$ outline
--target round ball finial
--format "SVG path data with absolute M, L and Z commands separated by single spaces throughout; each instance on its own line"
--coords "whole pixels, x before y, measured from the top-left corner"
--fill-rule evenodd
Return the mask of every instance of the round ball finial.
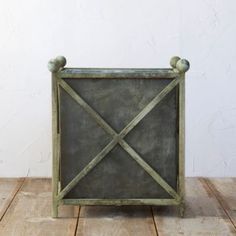
M 176 67 L 179 72 L 184 73 L 188 71 L 190 67 L 190 62 L 189 64 L 188 60 L 184 59 L 179 60 L 176 64 Z
M 50 72 L 54 73 L 58 71 L 60 67 L 60 64 L 55 59 L 51 59 L 48 63 L 48 68 Z
M 58 71 L 59 71 L 59 69 L 64 67 L 66 64 L 66 58 L 63 56 L 59 56 L 54 59 L 51 59 L 48 63 L 48 68 L 50 72 L 55 73 Z
M 64 67 L 66 64 L 66 58 L 63 56 L 57 56 L 56 59 L 59 63 L 61 67 Z
M 176 68 L 176 65 L 179 60 L 181 60 L 181 58 L 177 56 L 175 56 L 171 58 L 170 63 L 170 64 L 172 68 Z

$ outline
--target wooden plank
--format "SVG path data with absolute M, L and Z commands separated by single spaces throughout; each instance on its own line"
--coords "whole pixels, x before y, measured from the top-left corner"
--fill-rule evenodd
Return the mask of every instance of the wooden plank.
M 210 188 L 214 193 L 219 202 L 226 212 L 235 228 L 236 230 L 236 178 L 211 178 L 206 180 Z
M 154 222 L 152 216 L 150 207 L 134 206 L 113 207 L 105 206 L 86 206 L 81 208 L 80 216 L 77 231 L 77 236 L 105 236 L 103 235 L 111 236 L 132 236 L 152 236 L 157 235 L 155 228 Z
M 69 235 L 73 235 L 76 229 L 78 212 L 78 207 L 67 206 L 63 206 L 63 209 L 59 209 L 60 216 L 64 218 L 54 219 L 51 216 L 51 211 L 52 203 L 51 180 L 47 179 L 26 179 L 23 186 L 17 194 L 5 215 L 4 216 L 0 224 L 0 235 L 23 235 L 21 236 L 30 235 L 63 235 L 61 236 Z
M 12 201 L 22 185 L 22 184 L 24 180 L 23 178 L 18 179 L 14 178 L 0 178 L 0 220 L 2 219 Z
M 186 181 L 186 201 L 185 218 L 180 218 L 176 207 L 153 207 L 154 217 L 156 224 L 159 236 L 174 235 L 174 236 L 179 235 L 212 235 L 216 236 L 229 235 L 236 235 L 235 229 L 227 216 L 215 197 L 215 196 L 209 188 L 207 184 L 203 179 L 187 178 Z

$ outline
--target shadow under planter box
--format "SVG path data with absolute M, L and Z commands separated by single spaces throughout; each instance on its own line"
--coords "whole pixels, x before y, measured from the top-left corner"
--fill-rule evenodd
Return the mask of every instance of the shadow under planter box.
M 185 73 L 189 68 L 189 61 L 174 56 L 170 63 L 173 68 L 161 69 L 116 69 L 78 68 L 65 68 L 66 62 L 64 57 L 60 56 L 49 61 L 48 67 L 52 74 L 53 141 L 53 217 L 57 217 L 59 204 L 94 205 L 178 205 L 182 216 L 184 212 L 184 133 Z

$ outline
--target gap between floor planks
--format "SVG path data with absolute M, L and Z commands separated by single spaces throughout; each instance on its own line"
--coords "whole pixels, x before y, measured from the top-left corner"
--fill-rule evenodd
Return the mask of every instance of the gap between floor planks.
M 186 215 L 184 219 L 179 218 L 177 207 L 170 206 L 164 207 L 126 206 L 122 207 L 108 206 L 81 207 L 65 206 L 60 207 L 60 219 L 51 219 L 51 181 L 47 179 L 20 178 L 22 179 L 0 179 L 0 235 L 75 235 L 79 236 L 120 235 L 184 235 L 236 235 L 236 179 L 228 178 L 207 179 L 201 178 L 186 178 Z

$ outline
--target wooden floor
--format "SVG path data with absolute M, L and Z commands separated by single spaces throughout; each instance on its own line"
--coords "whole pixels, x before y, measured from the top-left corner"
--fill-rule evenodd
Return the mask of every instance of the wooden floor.
M 217 235 L 221 236 L 232 235 L 236 235 L 236 178 L 207 179 L 205 178 L 187 178 L 186 183 L 186 211 L 185 218 L 179 218 L 178 212 L 175 207 L 154 207 L 144 206 L 108 207 L 90 206 L 82 207 L 64 206 L 60 208 L 60 219 L 51 219 L 51 181 L 48 179 L 35 179 L 27 178 L 25 179 L 0 179 L 0 236 L 6 236 L 10 235 L 15 236 L 39 235 L 46 236 L 52 235 L 61 236 L 71 235 L 84 236 L 104 236 L 119 235 L 124 236 L 133 235 L 137 236 L 162 235 L 166 236 L 173 235 L 207 235 Z

